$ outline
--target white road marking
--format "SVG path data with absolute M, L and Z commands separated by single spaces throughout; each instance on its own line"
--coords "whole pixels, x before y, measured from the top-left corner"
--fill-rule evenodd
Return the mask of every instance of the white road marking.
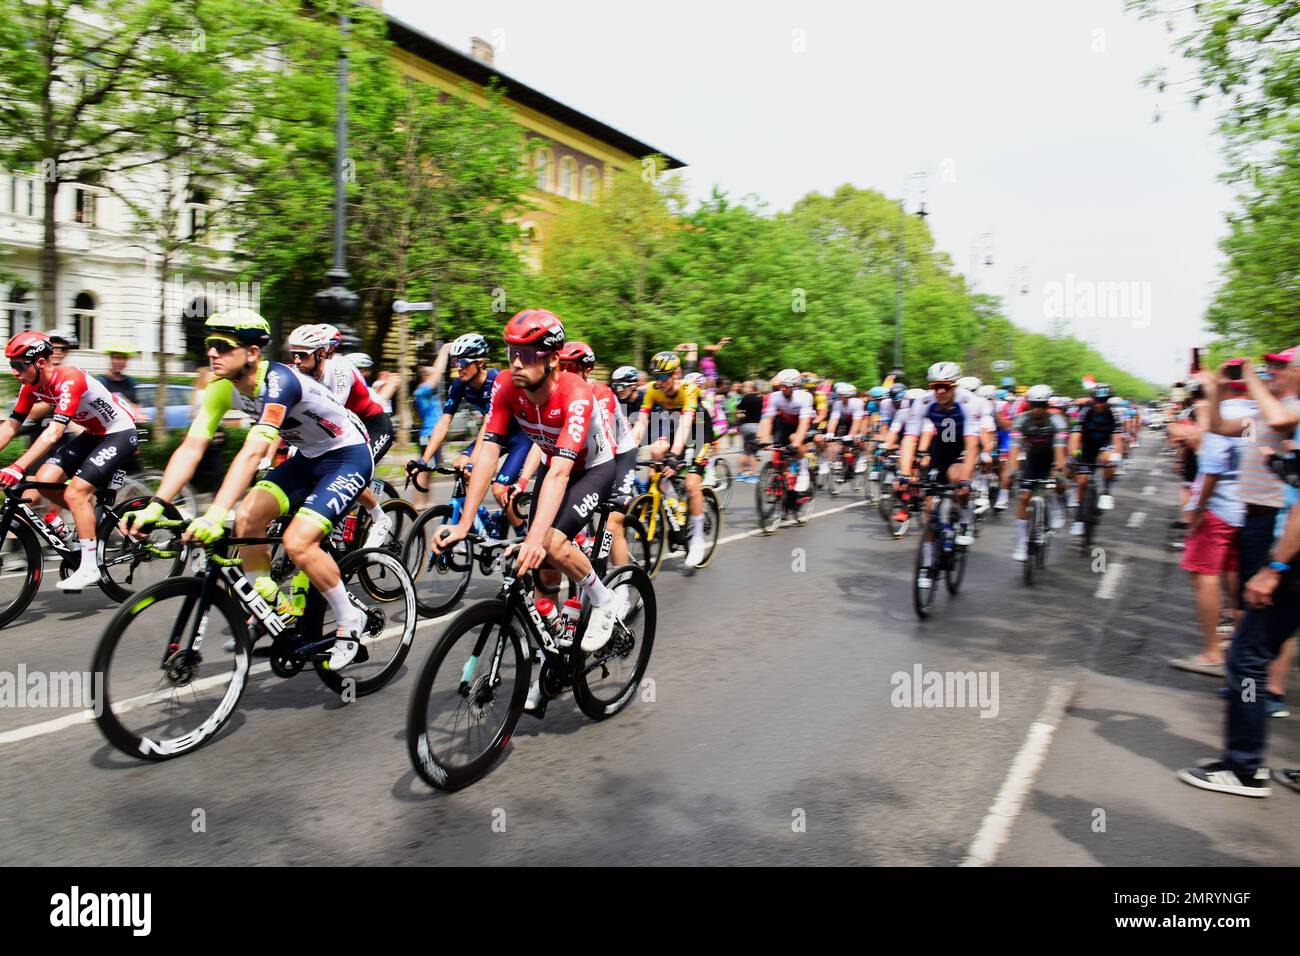
M 1155 485 L 1148 485 L 1143 488 L 1142 494 L 1145 496 L 1151 496 L 1155 494 L 1157 490 Z
M 1137 512 L 1133 512 L 1128 519 L 1127 526 L 1131 528 L 1140 528 L 1143 524 L 1146 518 L 1146 513 L 1139 511 Z
M 858 500 L 838 507 L 822 511 L 814 511 L 807 520 L 812 520 L 824 516 L 835 514 L 851 508 L 867 505 L 866 500 Z M 763 534 L 763 530 L 759 527 L 749 531 L 736 533 L 723 538 L 717 543 L 720 545 Z M 665 561 L 676 558 L 684 558 L 686 551 L 678 550 L 665 556 Z M 792 519 L 782 520 L 780 527 L 798 526 L 796 522 Z
M 1053 737 L 1062 720 L 1076 686 L 1073 682 L 1053 682 L 1049 689 L 1046 702 L 1038 718 L 1030 727 L 1025 741 L 1014 759 L 994 802 L 985 816 L 965 859 L 960 866 L 967 867 L 988 866 L 993 864 L 999 851 L 1010 836 L 1011 829 L 1045 759 Z
M 1121 563 L 1113 563 L 1108 566 L 1104 572 L 1100 583 L 1095 594 L 1096 599 L 1108 600 L 1113 598 L 1118 588 L 1125 566 Z

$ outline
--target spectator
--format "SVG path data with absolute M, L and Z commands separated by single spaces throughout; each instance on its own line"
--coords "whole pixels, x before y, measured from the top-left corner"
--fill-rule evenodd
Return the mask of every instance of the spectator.
M 1225 583 L 1235 605 L 1238 564 L 1239 530 L 1244 523 L 1245 507 L 1238 490 L 1238 474 L 1244 443 L 1242 439 L 1223 436 L 1206 430 L 1201 438 L 1196 485 L 1184 513 L 1187 517 L 1188 533 L 1181 567 L 1191 575 L 1202 638 L 1202 649 L 1195 657 L 1174 659 L 1169 663 L 1177 668 L 1211 676 L 1224 676 L 1224 658 L 1218 633 Z M 1228 419 L 1240 418 L 1253 412 L 1253 404 L 1239 399 L 1229 399 L 1222 402 L 1218 413 Z M 1218 383 L 1210 373 L 1200 373 L 1207 403 L 1218 403 L 1220 399 L 1219 384 L 1234 386 L 1241 383 Z
M 115 343 L 106 350 L 110 360 L 110 368 L 107 373 L 98 377 L 100 382 L 112 393 L 121 395 L 129 404 L 134 415 L 139 418 L 139 401 L 137 395 L 137 384 L 135 379 L 125 373 L 128 358 L 134 354 L 133 349 L 121 343 Z M 165 396 L 166 391 L 164 386 L 160 386 Z
M 1296 495 L 1288 494 L 1290 505 L 1283 529 L 1268 554 L 1269 562 L 1248 581 L 1245 588 L 1247 611 L 1233 638 L 1228 660 L 1229 691 L 1224 751 L 1221 759 L 1178 771 L 1178 778 L 1199 788 L 1253 797 L 1268 796 L 1271 787 L 1262 770 L 1269 726 L 1267 698 L 1255 690 L 1268 680 L 1268 670 L 1284 643 L 1293 638 L 1300 626 L 1300 507 L 1295 506 Z M 1271 778 L 1293 789 L 1300 790 L 1300 769 L 1274 769 Z M 1300 357 L 1294 351 L 1287 372 L 1295 376 Z M 1300 443 L 1300 427 L 1291 440 Z M 1267 418 L 1269 402 L 1261 400 Z
M 751 380 L 744 383 L 744 391 L 736 405 L 736 418 L 742 441 L 742 453 L 740 457 L 740 467 L 739 480 L 754 481 L 755 479 L 758 428 L 762 417 L 763 403 L 755 382 Z
M 718 343 L 703 346 L 703 350 L 707 353 L 703 359 L 698 358 L 700 346 L 694 342 L 679 344 L 674 351 L 687 353 L 683 358 L 683 370 L 687 373 L 699 371 L 707 378 L 717 378 L 717 367 L 714 354 L 733 340 L 730 336 L 724 336 Z

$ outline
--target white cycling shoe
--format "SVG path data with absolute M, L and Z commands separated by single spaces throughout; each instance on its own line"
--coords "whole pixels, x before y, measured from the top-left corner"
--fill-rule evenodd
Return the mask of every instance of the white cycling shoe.
M 1009 494 L 1008 490 L 1004 488 L 999 491 L 996 501 L 994 505 L 994 510 L 1001 511 L 1005 510 L 1007 508 L 1009 499 Z
M 600 649 L 610 640 L 616 619 L 615 605 L 603 607 L 593 607 L 580 647 L 584 652 L 592 652 Z
M 1076 521 L 1072 524 L 1069 532 L 1071 536 L 1079 536 L 1083 534 L 1084 529 L 1084 525 L 1082 521 Z
M 1100 495 L 1098 499 L 1098 509 L 1102 511 L 1108 511 L 1113 509 L 1114 505 L 1114 498 L 1110 495 Z
M 83 560 L 81 564 L 68 578 L 57 582 L 56 587 L 63 591 L 74 592 L 93 587 L 98 586 L 101 578 L 99 569 L 93 557 L 88 561 L 83 554 Z
M 685 561 L 686 566 L 691 567 L 697 567 L 704 561 L 705 553 L 705 546 L 703 540 L 698 536 L 691 540 L 689 544 Z
M 1013 551 L 1012 558 L 1013 560 L 1019 562 L 1023 562 L 1027 560 L 1028 556 L 1026 542 L 1020 542 Z
M 330 648 L 329 659 L 326 663 L 327 669 L 333 672 L 337 672 L 352 663 L 358 656 L 361 646 L 360 641 L 353 638 L 337 637 L 334 645 Z
M 381 520 L 373 522 L 365 541 L 364 548 L 368 549 L 375 548 L 381 548 L 389 542 L 392 534 L 393 524 L 390 518 L 386 514 Z

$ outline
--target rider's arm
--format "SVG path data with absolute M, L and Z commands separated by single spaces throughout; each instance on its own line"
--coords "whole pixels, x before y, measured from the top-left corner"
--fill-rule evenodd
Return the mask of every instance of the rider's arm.
M 68 424 L 79 405 L 86 387 L 84 375 L 65 378 L 57 405 L 53 408 L 53 416 L 49 424 L 36 439 L 28 450 L 13 463 L 13 467 L 25 472 L 32 463 L 41 459 L 62 436 Z M 19 403 L 15 407 L 13 418 L 18 417 L 19 412 L 30 407 L 23 400 L 23 395 L 20 391 Z
M 801 415 L 797 428 L 791 439 L 791 444 L 797 447 L 801 446 L 805 436 L 808 431 L 812 421 L 810 416 Z
M 264 458 L 271 453 L 279 436 L 274 429 L 269 429 L 274 437 L 268 436 L 267 429 L 257 427 L 249 432 L 241 448 L 232 462 L 221 485 L 209 506 L 209 512 L 219 509 L 222 517 L 232 509 L 247 489 Z M 283 407 L 267 405 L 267 409 Z
M 444 411 L 435 424 L 434 429 L 426 446 L 423 451 L 422 456 L 426 461 L 430 461 L 444 442 L 448 433 L 452 417 Z
M 649 413 L 646 409 L 642 408 L 633 427 L 633 434 L 638 448 L 642 445 L 649 420 Z
M 528 484 L 532 479 L 541 463 L 542 457 L 540 445 L 533 444 L 518 478 L 517 483 L 520 488 L 526 489 Z
M 16 434 L 21 426 L 21 420 L 10 417 L 0 424 L 0 449 L 6 447 Z
M 156 497 L 166 501 L 171 501 L 194 475 L 211 440 L 203 434 L 198 434 L 192 429 L 170 457 L 159 485 Z
M 472 460 L 472 469 L 465 493 L 465 500 L 461 518 L 457 525 L 457 530 L 467 534 L 471 530 L 477 514 L 477 509 L 484 499 L 495 475 L 502 448 L 494 439 L 479 441 L 476 445 Z
M 979 459 L 979 440 L 978 433 L 968 431 L 963 438 L 965 453 L 962 466 L 962 480 L 968 481 L 972 479 L 976 465 Z
M 690 436 L 692 424 L 697 413 L 694 408 L 686 405 L 681 413 L 670 451 L 674 456 L 679 457 L 684 453 L 687 442 Z

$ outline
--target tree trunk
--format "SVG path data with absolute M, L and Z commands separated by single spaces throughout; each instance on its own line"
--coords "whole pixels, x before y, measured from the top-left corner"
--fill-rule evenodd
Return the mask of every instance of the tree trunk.
M 44 329 L 51 330 L 57 328 L 59 320 L 58 307 L 59 263 L 57 240 L 57 227 L 55 219 L 55 203 L 60 183 L 56 177 L 47 179 L 43 184 L 43 236 L 40 260 L 41 274 L 41 310 Z
M 152 431 L 154 443 L 164 444 L 167 438 L 166 417 L 168 386 L 166 339 L 167 306 L 166 287 L 166 278 L 171 261 L 169 251 L 163 251 L 160 272 L 160 295 L 157 364 L 158 384 L 155 395 L 154 421 Z

